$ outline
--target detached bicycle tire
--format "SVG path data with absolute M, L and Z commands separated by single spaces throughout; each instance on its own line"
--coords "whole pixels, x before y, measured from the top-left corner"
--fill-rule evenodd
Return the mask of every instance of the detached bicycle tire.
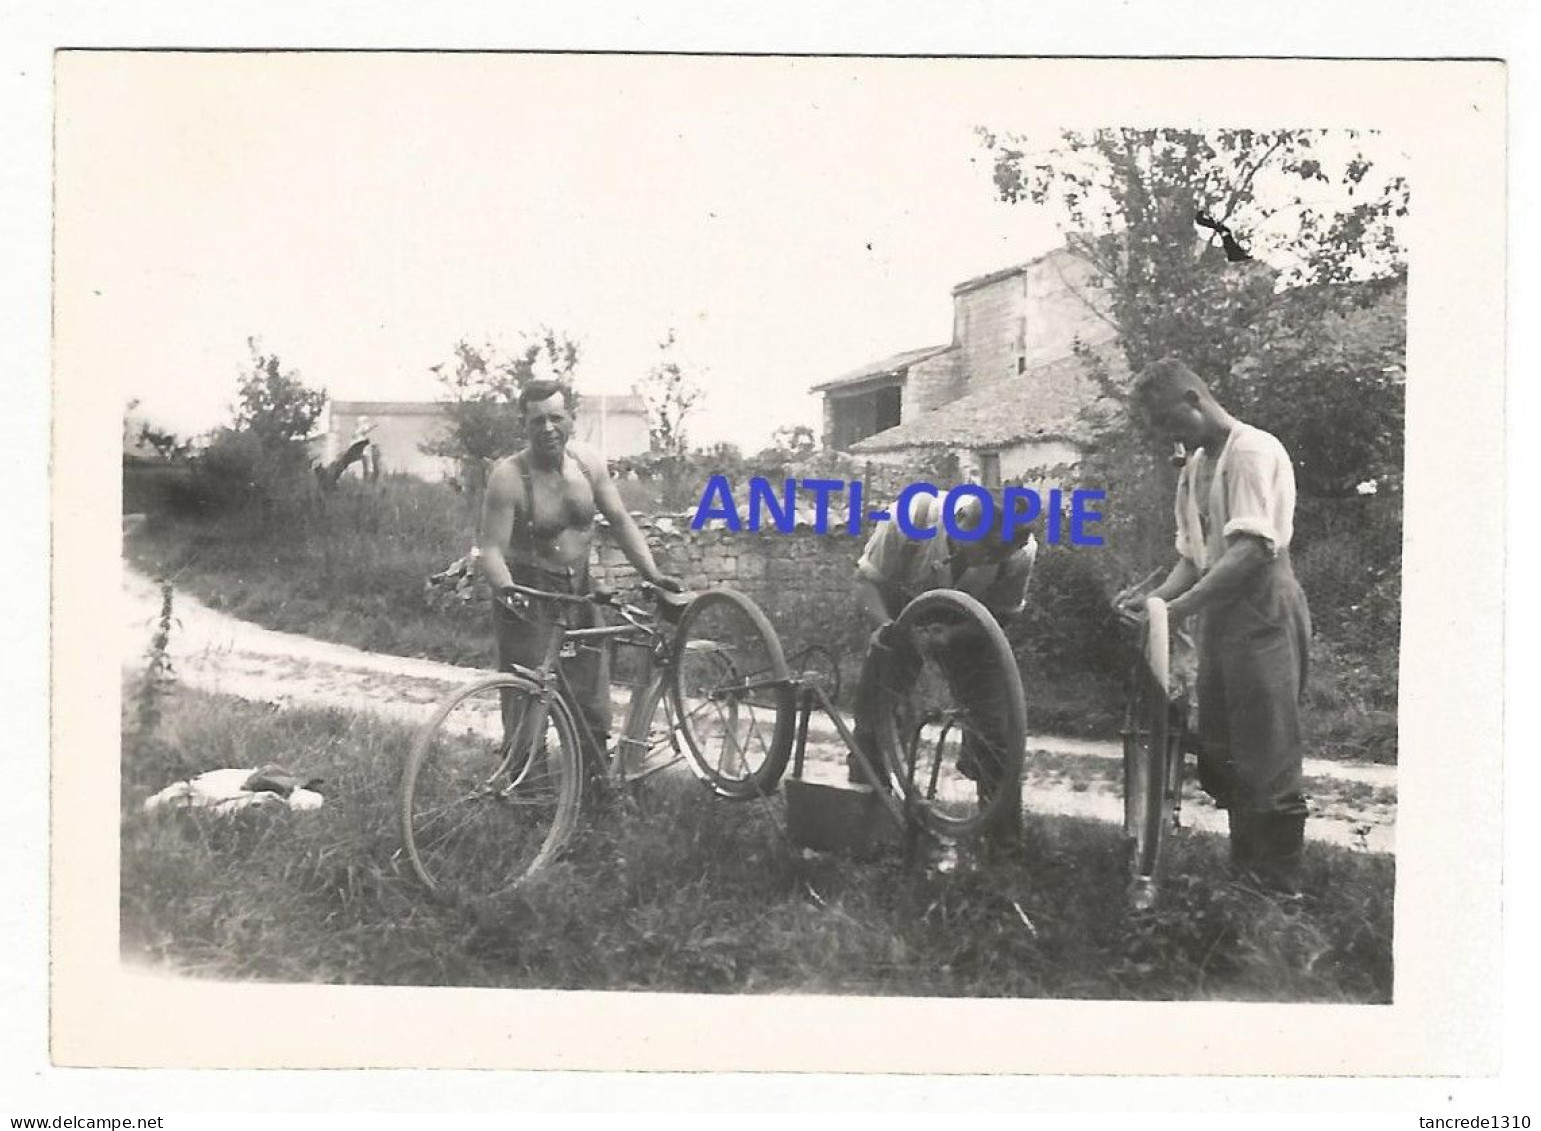
M 1166 603 L 1157 597 L 1148 600 L 1141 652 L 1132 675 L 1123 736 L 1125 834 L 1128 841 L 1132 876 L 1138 880 L 1154 880 L 1158 872 L 1169 819 L 1174 757 L 1181 759 L 1181 751 L 1174 751 L 1168 690 L 1170 681 L 1170 631 Z
M 472 904 L 498 900 L 529 880 L 561 853 L 575 828 L 581 796 L 579 739 L 567 705 L 553 696 L 542 714 L 539 687 L 523 676 L 502 672 L 468 684 L 448 695 L 418 732 L 403 770 L 398 799 L 401 837 L 413 872 L 435 895 L 452 902 Z M 517 709 L 520 722 L 515 735 L 509 735 L 507 723 Z
M 795 697 L 790 674 L 775 628 L 749 597 L 733 589 L 720 588 L 701 593 L 685 609 L 676 630 L 670 660 L 670 694 L 687 761 L 697 776 L 717 795 L 730 800 L 749 800 L 775 791 L 789 759 L 794 736 Z
M 917 675 L 907 681 L 898 674 L 907 661 L 892 649 L 877 656 L 880 702 L 876 724 L 878 745 L 893 785 L 913 818 L 926 830 L 944 839 L 959 840 L 982 834 L 997 823 L 1015 817 L 1010 811 L 1020 805 L 1020 784 L 1026 737 L 1025 696 L 1014 654 L 997 621 L 979 601 L 959 590 L 941 589 L 923 593 L 904 607 L 891 630 L 899 648 L 912 648 L 908 662 Z M 971 642 L 970 652 L 981 666 L 969 681 L 969 696 L 990 703 L 994 718 L 981 721 L 959 696 L 953 676 L 933 657 L 924 656 L 916 644 L 928 625 L 947 626 Z M 960 761 L 965 736 L 970 735 L 995 758 L 998 777 L 990 798 L 967 797 L 971 789 Z M 936 696 L 961 705 L 929 706 L 914 701 L 916 684 L 925 679 L 936 688 Z M 959 755 L 953 756 L 948 740 L 956 735 Z M 942 772 L 950 758 L 954 764 L 945 779 Z

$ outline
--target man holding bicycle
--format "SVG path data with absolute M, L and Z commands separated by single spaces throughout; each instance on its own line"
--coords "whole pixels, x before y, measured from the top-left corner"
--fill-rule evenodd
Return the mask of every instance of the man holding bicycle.
M 513 664 L 534 668 L 541 664 L 554 624 L 551 610 L 508 597 L 510 584 L 565 594 L 590 593 L 589 561 L 596 511 L 607 519 L 623 552 L 645 581 L 665 590 L 681 592 L 681 582 L 661 573 L 642 534 L 625 507 L 600 454 L 588 446 L 570 442 L 574 420 L 574 392 L 557 381 L 536 380 L 524 387 L 518 400 L 526 441 L 525 449 L 496 463 L 489 478 L 479 533 L 480 566 L 494 593 L 493 620 L 499 668 L 508 671 Z M 580 648 L 577 656 L 562 663 L 590 732 L 601 749 L 607 743 L 612 721 L 607 656 L 600 649 Z M 599 610 L 589 606 L 582 614 L 590 627 Z M 586 752 L 597 769 L 602 750 Z
M 880 649 L 896 661 L 887 666 L 894 684 L 912 683 L 919 670 L 914 641 L 894 640 L 893 623 L 905 606 L 923 592 L 945 588 L 961 591 L 979 600 L 1004 628 L 1022 612 L 1037 548 L 1031 532 L 1021 526 L 1009 541 L 992 531 L 974 541 L 955 538 L 941 522 L 942 502 L 933 494 L 914 494 L 910 499 L 908 530 L 935 532 L 928 538 L 911 538 L 896 520 L 877 527 L 857 564 L 854 600 L 872 630 L 856 693 L 854 736 L 863 753 L 876 768 L 884 765 L 875 737 L 875 717 L 883 702 L 877 660 Z M 981 728 L 988 733 L 994 703 L 971 701 L 970 691 L 993 686 L 989 674 L 975 671 L 985 652 L 965 639 L 936 640 L 943 667 L 958 699 L 979 715 Z M 1020 782 L 1001 783 L 1000 757 L 971 733 L 965 738 L 957 769 L 975 782 L 982 803 L 1004 787 L 1020 797 Z M 985 516 L 979 498 L 968 496 L 956 507 L 954 525 L 959 531 L 975 531 Z M 997 836 L 1009 840 L 1019 831 L 1020 801 L 1008 807 L 1012 818 L 996 828 Z M 847 758 L 848 776 L 854 783 L 866 780 L 854 753 Z
M 1276 437 L 1235 419 L 1218 403 L 1202 380 L 1180 361 L 1169 358 L 1146 367 L 1134 382 L 1134 404 L 1163 438 L 1183 443 L 1190 453 L 1179 480 L 1175 504 L 1178 562 L 1161 585 L 1145 596 L 1120 596 L 1119 608 L 1127 617 L 1138 618 L 1148 597 L 1165 599 L 1173 624 L 1198 615 L 1200 783 L 1229 814 L 1232 862 L 1238 875 L 1286 896 L 1297 892 L 1306 807 L 1302 792 L 1302 743 L 1299 701 L 1306 680 L 1310 623 L 1307 603 L 1289 563 L 1296 486 L 1290 457 Z

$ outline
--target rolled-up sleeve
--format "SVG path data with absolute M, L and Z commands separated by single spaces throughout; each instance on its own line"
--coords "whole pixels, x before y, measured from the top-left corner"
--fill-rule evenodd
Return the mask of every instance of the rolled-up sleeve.
M 894 542 L 900 536 L 893 526 L 885 524 L 880 526 L 874 531 L 857 563 L 856 569 L 858 576 L 880 586 L 894 580 L 888 575 L 895 564 Z
M 1001 618 L 1015 617 L 1025 610 L 1027 589 L 1029 585 L 1037 551 L 1037 539 L 1033 539 L 1012 554 L 1007 560 L 1003 576 L 992 586 L 984 603 L 990 612 Z
M 1277 556 L 1280 537 L 1275 514 L 1275 503 L 1278 497 L 1277 462 L 1263 452 L 1236 453 L 1228 462 L 1225 484 L 1227 520 L 1221 534 L 1228 540 L 1239 535 L 1250 535 L 1264 541 L 1270 556 Z

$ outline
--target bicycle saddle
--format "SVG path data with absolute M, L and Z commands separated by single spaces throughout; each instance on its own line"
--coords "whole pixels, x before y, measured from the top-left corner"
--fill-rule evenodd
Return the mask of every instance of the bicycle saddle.
M 653 587 L 652 593 L 663 619 L 669 623 L 675 623 L 695 598 L 696 594 L 689 592 L 677 593 Z

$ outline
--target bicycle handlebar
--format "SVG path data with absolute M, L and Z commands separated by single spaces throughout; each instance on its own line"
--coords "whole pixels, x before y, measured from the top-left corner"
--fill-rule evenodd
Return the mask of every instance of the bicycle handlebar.
M 527 600 L 538 600 L 570 605 L 591 605 L 615 610 L 629 622 L 636 625 L 638 617 L 647 617 L 647 610 L 618 601 L 616 592 L 602 587 L 596 587 L 587 594 L 572 594 L 538 589 L 511 582 L 499 590 L 500 597 L 511 592 Z M 670 597 L 693 596 L 688 594 L 678 594 L 644 581 L 641 588 L 652 596 L 657 603 L 664 604 Z

